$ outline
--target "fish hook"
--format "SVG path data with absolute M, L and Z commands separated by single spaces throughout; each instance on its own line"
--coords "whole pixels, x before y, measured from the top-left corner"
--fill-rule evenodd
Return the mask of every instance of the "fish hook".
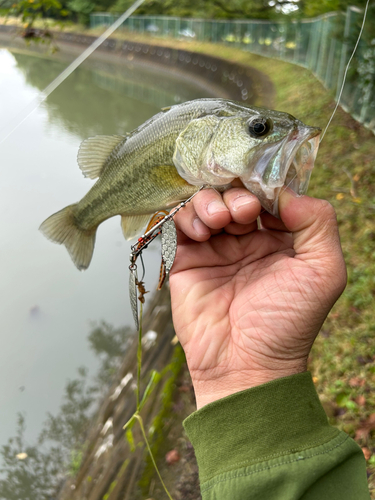
M 158 287 L 160 291 L 173 264 L 177 247 L 177 234 L 173 218 L 179 210 L 185 207 L 187 203 L 191 201 L 196 194 L 208 186 L 203 185 L 190 197 L 170 212 L 168 213 L 164 211 L 156 212 L 151 218 L 145 232 L 131 248 L 129 269 L 130 273 L 129 278 L 129 293 L 131 306 L 134 319 L 137 329 L 139 328 L 138 309 L 137 299 L 143 304 L 145 301 L 144 296 L 147 292 L 144 285 L 145 269 L 142 253 L 158 235 L 162 234 L 162 257 Z M 136 260 L 140 257 L 143 271 L 141 280 L 138 281 Z M 139 294 L 137 297 L 137 290 Z

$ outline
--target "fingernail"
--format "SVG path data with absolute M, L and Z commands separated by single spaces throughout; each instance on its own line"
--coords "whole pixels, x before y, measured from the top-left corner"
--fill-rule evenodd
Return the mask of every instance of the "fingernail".
M 298 198 L 302 196 L 296 194 L 292 189 L 288 188 L 285 188 L 280 192 L 279 197 L 279 212 L 285 208 L 289 203 L 292 199 Z
M 255 196 L 249 195 L 241 195 L 234 199 L 232 203 L 232 207 L 234 211 L 236 211 L 242 207 L 250 204 L 257 200 Z
M 193 227 L 198 236 L 206 236 L 208 233 L 208 229 L 205 225 L 199 218 L 200 217 L 196 217 L 193 222 Z
M 214 201 L 210 202 L 207 207 L 207 212 L 209 215 L 213 215 L 220 212 L 227 211 L 229 211 L 224 203 L 217 200 Z
M 297 193 L 289 187 L 284 187 L 286 188 L 281 188 L 281 192 L 280 195 L 284 193 L 287 193 L 291 196 L 289 197 L 298 198 L 302 197 L 305 195 L 301 195 Z

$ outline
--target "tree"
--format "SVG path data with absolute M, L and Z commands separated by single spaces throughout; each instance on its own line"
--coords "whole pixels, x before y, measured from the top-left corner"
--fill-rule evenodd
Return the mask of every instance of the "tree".
M 79 449 L 92 417 L 93 405 L 96 399 L 95 396 L 97 389 L 87 385 L 87 369 L 81 366 L 78 370 L 79 378 L 67 382 L 65 389 L 65 393 L 59 413 L 55 416 L 49 413 L 42 432 L 39 439 L 40 444 L 50 441 L 54 441 L 63 446 L 66 451 L 66 456 L 69 455 L 70 451 Z
M 69 9 L 74 13 L 75 13 L 77 18 L 78 22 L 85 25 L 89 25 L 90 14 L 95 10 L 96 4 L 91 0 L 71 0 L 68 4 Z
M 301 0 L 300 4 L 301 6 L 301 11 L 304 17 L 312 17 L 320 15 L 324 13 L 331 12 L 335 12 L 339 11 L 346 12 L 348 7 L 354 5 L 359 8 L 364 8 L 367 0 L 356 0 L 354 3 L 353 0 Z
M 17 3 L 13 4 L 9 10 L 9 14 L 16 16 L 20 16 L 23 23 L 26 23 L 26 28 L 31 28 L 37 19 L 52 17 L 65 18 L 69 13 L 62 5 L 59 0 L 21 0 Z
M 117 371 L 120 364 L 133 337 L 133 332 L 131 328 L 125 327 L 116 328 L 103 321 L 99 325 L 95 326 L 89 335 L 88 340 L 91 348 L 94 352 L 96 356 L 100 357 L 102 363 L 97 375 L 96 379 L 100 388 L 108 386 L 112 381 L 114 375 Z
M 271 18 L 278 15 L 298 10 L 298 6 L 299 0 L 234 0 L 230 2 L 223 0 L 184 0 L 177 2 L 174 0 L 152 0 L 142 5 L 137 11 L 137 15 L 159 15 L 185 17 L 206 18 L 226 18 L 230 19 L 247 18 Z M 110 9 L 114 12 L 122 12 L 133 3 L 131 0 L 117 0 Z
M 62 466 L 61 457 L 56 449 L 52 449 L 47 452 L 43 452 L 35 446 L 30 446 L 26 443 L 24 435 L 26 427 L 25 422 L 25 417 L 19 413 L 17 425 L 17 432 L 15 437 L 8 440 L 8 444 L 1 447 L 0 454 L 3 462 L 0 472 L 3 478 L 0 481 L 0 499 L 5 500 L 50 500 L 55 492 L 58 481 L 58 474 Z

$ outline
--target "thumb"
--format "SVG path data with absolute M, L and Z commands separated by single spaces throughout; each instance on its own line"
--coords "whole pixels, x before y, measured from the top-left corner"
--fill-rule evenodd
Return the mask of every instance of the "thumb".
M 335 282 L 339 284 L 343 290 L 346 283 L 346 270 L 341 248 L 337 222 L 335 211 L 330 203 L 324 200 L 317 199 L 306 196 L 298 197 L 291 189 L 287 189 L 279 196 L 279 211 L 281 218 L 288 230 L 292 232 L 296 257 L 307 262 L 316 269 L 319 273 L 323 272 L 327 275 L 336 276 Z

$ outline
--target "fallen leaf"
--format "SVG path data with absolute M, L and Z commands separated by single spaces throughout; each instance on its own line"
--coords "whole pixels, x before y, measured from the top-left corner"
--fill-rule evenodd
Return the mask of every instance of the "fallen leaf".
M 356 387 L 363 387 L 365 384 L 365 379 L 357 376 L 358 377 L 354 377 L 349 380 L 349 386 L 353 388 Z
M 177 450 L 173 449 L 166 454 L 165 459 L 167 464 L 170 465 L 171 465 L 178 462 L 180 460 L 180 456 Z
M 316 384 L 318 382 L 318 378 L 315 376 L 313 376 L 312 379 L 314 384 Z
M 358 441 L 364 440 L 367 439 L 368 435 L 369 435 L 369 431 L 365 428 L 358 428 L 355 434 L 355 440 Z
M 190 387 L 185 385 L 183 385 L 178 388 L 179 392 L 190 392 Z
M 342 200 L 344 198 L 344 194 L 343 193 L 339 193 L 336 195 L 336 199 L 338 200 Z
M 369 460 L 371 458 L 372 454 L 373 453 L 369 450 L 370 449 L 366 447 L 362 447 L 362 450 L 366 460 Z
M 375 413 L 373 413 L 362 423 L 360 428 L 356 430 L 355 439 L 358 440 L 367 439 L 371 431 L 375 430 Z
M 20 460 L 24 460 L 28 457 L 27 453 L 23 452 L 19 453 L 16 456 L 16 458 Z
M 357 405 L 361 406 L 365 406 L 366 404 L 366 398 L 362 395 L 360 395 L 356 397 L 354 401 L 355 401 Z
M 358 182 L 360 178 L 359 174 L 356 174 L 353 176 L 353 180 L 356 182 Z

